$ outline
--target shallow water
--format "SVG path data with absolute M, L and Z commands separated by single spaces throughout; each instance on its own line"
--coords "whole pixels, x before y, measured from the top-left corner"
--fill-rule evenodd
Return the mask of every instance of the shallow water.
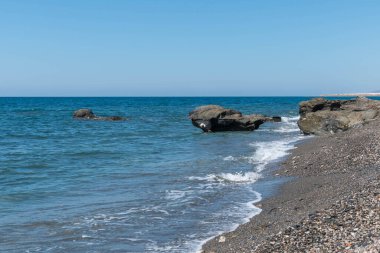
M 267 190 L 264 185 L 263 171 L 272 163 L 284 157 L 302 137 L 297 128 L 298 103 L 309 98 L 287 97 L 267 98 L 0 98 L 0 237 L 0 251 L 5 252 L 193 252 L 200 248 L 201 242 L 223 231 L 229 231 L 261 211 L 253 205 Z M 258 113 L 283 116 L 283 123 L 265 123 L 259 130 L 252 132 L 233 132 L 206 134 L 192 126 L 186 115 L 196 107 L 205 104 L 217 104 L 239 110 L 245 113 Z M 128 117 L 129 121 L 121 122 L 73 120 L 71 116 L 74 109 L 83 108 L 92 108 L 97 115 L 119 115 Z

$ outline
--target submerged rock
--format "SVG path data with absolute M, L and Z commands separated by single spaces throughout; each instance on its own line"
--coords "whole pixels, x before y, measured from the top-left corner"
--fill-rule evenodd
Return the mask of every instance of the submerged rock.
M 240 112 L 232 109 L 227 109 L 217 105 L 205 105 L 197 108 L 193 111 L 189 113 L 189 117 L 191 120 L 193 125 L 201 129 L 206 132 L 229 131 L 251 131 L 257 129 L 263 123 L 268 121 L 277 122 L 281 122 L 281 117 L 268 117 L 260 114 L 244 115 Z
M 308 134 L 322 135 L 345 131 L 352 128 L 359 127 L 368 122 L 378 117 L 380 109 L 380 101 L 370 99 L 363 97 L 357 97 L 356 99 L 348 100 L 327 100 L 323 98 L 317 98 L 307 101 L 301 102 L 299 108 L 300 118 L 298 122 L 299 127 L 303 133 Z
M 91 109 L 79 109 L 73 113 L 73 117 L 79 119 L 97 120 L 112 121 L 117 121 L 126 120 L 126 118 L 118 116 L 99 116 L 95 115 Z

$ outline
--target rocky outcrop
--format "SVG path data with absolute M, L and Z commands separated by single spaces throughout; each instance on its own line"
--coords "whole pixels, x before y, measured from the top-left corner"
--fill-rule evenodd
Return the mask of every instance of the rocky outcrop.
M 88 109 L 80 109 L 78 110 L 73 113 L 73 117 L 76 118 L 88 119 L 92 119 L 96 117 L 94 113 L 93 114 L 92 110 Z
M 112 121 L 117 121 L 126 120 L 126 118 L 118 116 L 98 116 L 94 114 L 92 110 L 88 109 L 79 109 L 73 113 L 73 117 L 77 119 L 97 120 Z
M 269 121 L 276 122 L 282 121 L 280 117 L 269 117 L 262 115 L 256 114 L 248 115 L 244 115 L 240 112 L 232 109 L 227 109 L 217 105 L 205 105 L 197 108 L 193 111 L 189 113 L 189 117 L 191 120 L 193 125 L 201 129 L 205 132 L 230 131 L 251 131 L 257 129 L 262 124 Z
M 380 101 L 370 99 L 363 97 L 357 97 L 356 99 L 348 100 L 327 100 L 323 98 L 317 98 L 307 101 L 301 102 L 299 108 L 300 118 L 298 122 L 299 127 L 303 133 L 308 134 L 322 135 L 345 131 L 352 128 L 359 127 L 368 122 L 378 117 L 380 109 Z

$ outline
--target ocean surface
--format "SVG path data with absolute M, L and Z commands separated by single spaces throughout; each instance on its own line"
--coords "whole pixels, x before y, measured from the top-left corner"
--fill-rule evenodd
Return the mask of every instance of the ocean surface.
M 261 211 L 253 204 L 271 191 L 275 179 L 264 174 L 287 154 L 302 137 L 296 125 L 298 117 L 298 103 L 309 98 L 289 97 L 252 97 L 214 98 L 0 98 L 0 252 L 196 252 L 204 241 L 225 231 L 230 231 Z M 204 104 L 216 104 L 239 110 L 245 113 L 258 113 L 283 117 L 283 123 L 265 123 L 258 130 L 251 132 L 204 133 L 193 126 L 187 116 L 190 111 Z M 126 116 L 130 120 L 119 122 L 74 120 L 71 113 L 78 108 L 91 108 L 98 115 L 115 115 Z

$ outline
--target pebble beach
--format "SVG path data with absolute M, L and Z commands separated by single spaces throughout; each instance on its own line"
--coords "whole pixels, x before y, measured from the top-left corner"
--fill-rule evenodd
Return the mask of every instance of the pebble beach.
M 255 205 L 263 211 L 247 223 L 240 226 L 233 232 L 223 234 L 209 241 L 203 245 L 202 253 L 229 252 L 380 252 L 380 133 L 379 129 L 380 121 L 376 120 L 369 123 L 342 133 L 312 138 L 300 144 L 273 174 L 290 179 L 288 183 L 282 185 L 274 195 Z

